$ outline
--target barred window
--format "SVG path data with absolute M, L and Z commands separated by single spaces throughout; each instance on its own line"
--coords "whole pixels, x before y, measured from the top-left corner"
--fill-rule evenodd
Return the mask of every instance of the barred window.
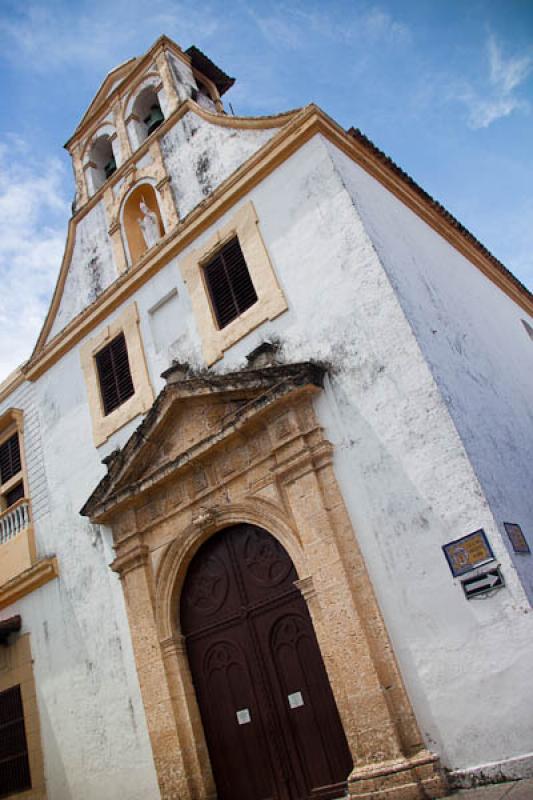
M 257 295 L 237 237 L 235 237 L 221 248 L 217 253 L 204 267 L 205 278 L 212 304 L 219 328 L 223 328 L 258 301 Z

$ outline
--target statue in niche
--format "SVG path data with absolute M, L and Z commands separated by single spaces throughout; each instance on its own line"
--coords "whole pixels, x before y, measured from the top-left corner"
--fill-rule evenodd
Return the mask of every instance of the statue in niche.
M 156 213 L 149 208 L 146 204 L 143 196 L 141 196 L 141 200 L 139 206 L 142 216 L 137 219 L 145 242 L 148 250 L 159 240 L 160 236 L 159 220 Z

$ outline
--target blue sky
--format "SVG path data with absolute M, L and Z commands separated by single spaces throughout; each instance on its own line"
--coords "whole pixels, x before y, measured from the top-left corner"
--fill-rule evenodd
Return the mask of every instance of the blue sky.
M 126 58 L 143 53 L 162 32 L 184 47 L 195 44 L 238 81 L 226 97 L 238 115 L 265 115 L 315 102 L 344 126 L 356 125 L 464 224 L 531 289 L 533 282 L 533 0 L 433 0 L 256 2 L 184 2 L 133 0 L 35 0 L 0 0 L 0 83 L 3 106 L 0 131 L 0 379 L 29 356 L 43 320 L 60 264 L 74 186 L 68 156 L 62 148 L 108 71 Z

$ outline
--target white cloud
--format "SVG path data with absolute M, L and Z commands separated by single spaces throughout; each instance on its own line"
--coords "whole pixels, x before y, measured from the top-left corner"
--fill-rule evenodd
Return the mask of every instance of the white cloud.
M 123 60 L 124 54 L 128 57 L 141 53 L 162 33 L 172 36 L 179 34 L 178 39 L 186 46 L 194 38 L 208 39 L 219 32 L 223 19 L 204 7 L 201 16 L 193 2 L 169 2 L 165 0 L 152 0 L 148 8 L 145 0 L 117 0 L 111 3 L 106 0 L 80 0 L 79 3 L 64 2 L 57 4 L 32 2 L 18 6 L 16 14 L 0 16 L 0 36 L 4 41 L 3 58 L 10 58 L 20 64 L 20 57 L 24 59 L 26 68 L 45 73 L 70 65 L 105 70 Z
M 531 56 L 511 57 L 506 62 L 502 55 L 501 49 L 493 36 L 490 36 L 488 43 L 488 47 L 490 66 L 490 78 L 491 82 L 496 89 L 504 95 L 508 95 L 526 79 L 532 67 L 532 60 Z
M 64 169 L 58 160 L 48 160 L 44 165 L 31 160 L 23 142 L 8 136 L 0 144 L 0 322 L 2 333 L 0 340 L 0 380 L 29 357 L 45 317 L 62 256 L 65 240 L 65 224 L 68 217 L 68 203 L 63 191 Z
M 471 83 L 463 83 L 455 88 L 451 93 L 452 98 L 463 102 L 468 110 L 468 126 L 474 129 L 486 128 L 497 120 L 508 116 L 517 110 L 528 111 L 529 103 L 518 95 L 516 90 L 527 80 L 533 66 L 533 58 L 530 54 L 505 58 L 501 48 L 494 36 L 490 36 L 486 45 L 488 60 L 488 75 L 476 87 Z
M 292 5 L 279 4 L 267 13 L 258 13 L 248 9 L 260 31 L 271 45 L 288 49 L 310 48 L 310 37 L 315 36 L 320 40 L 327 39 L 331 41 L 348 44 L 358 41 L 364 41 L 366 46 L 379 42 L 391 44 L 405 44 L 411 41 L 411 32 L 407 25 L 394 19 L 390 14 L 377 6 L 369 8 L 362 13 L 355 12 L 348 16 L 344 11 L 341 15 L 331 6 L 327 11 L 309 10 L 303 6 L 299 8 Z

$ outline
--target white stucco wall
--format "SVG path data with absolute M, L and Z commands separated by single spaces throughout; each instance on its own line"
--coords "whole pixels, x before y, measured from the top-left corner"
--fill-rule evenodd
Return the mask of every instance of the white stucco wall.
M 512 689 L 526 680 L 532 655 L 531 621 L 525 596 L 446 404 L 346 188 L 321 141 L 315 139 L 251 193 L 260 221 L 261 231 L 289 303 L 289 310 L 274 322 L 263 324 L 228 351 L 214 369 L 227 370 L 243 366 L 246 354 L 267 336 L 281 338 L 287 359 L 321 358 L 334 366 L 331 382 L 318 406 L 327 432 L 336 446 L 337 471 L 426 741 L 452 769 L 472 768 L 488 762 L 500 761 L 532 751 L 531 701 Z M 508 587 L 483 601 L 465 601 L 459 581 L 453 581 L 441 550 L 441 544 L 484 526 L 505 575 Z M 174 340 L 173 357 L 200 365 L 200 348 L 195 323 L 185 326 L 180 314 L 181 335 Z M 185 315 L 189 313 L 185 286 L 179 289 Z M 137 298 L 145 306 L 142 289 Z M 150 334 L 144 340 L 151 351 Z
M 112 253 L 112 248 L 108 230 L 109 224 L 106 217 L 102 199 L 76 225 L 75 240 L 64 290 L 60 305 L 49 335 L 49 340 L 60 331 L 78 314 L 98 297 L 118 276 Z
M 71 352 L 36 384 L 23 383 L 0 407 L 0 413 L 12 406 L 24 412 L 24 442 L 38 558 L 57 554 L 61 576 L 1 611 L 2 617 L 21 614 L 24 632 L 30 633 L 40 719 L 48 797 L 60 800 L 96 800 L 125 797 L 137 800 L 157 800 L 159 794 L 134 663 L 123 598 L 118 578 L 107 566 L 113 558 L 109 535 L 102 529 L 90 526 L 76 511 L 102 474 L 98 453 L 90 446 L 91 430 L 77 352 Z
M 327 433 L 336 446 L 336 469 L 426 742 L 440 754 L 449 769 L 472 768 L 533 751 L 532 692 L 516 692 L 516 686 L 527 687 L 532 657 L 532 615 L 492 514 L 442 396 L 379 259 L 375 242 L 370 239 L 346 189 L 346 178 L 334 174 L 324 148 L 315 141 L 306 146 L 253 193 L 261 229 L 288 298 L 290 311 L 270 327 L 282 339 L 288 359 L 321 358 L 333 364 L 331 383 L 318 405 Z M 440 545 L 484 526 L 507 580 L 507 588 L 487 599 L 467 602 L 458 581 L 452 579 Z M 265 335 L 261 329 L 226 355 L 225 364 L 235 363 Z M 375 204 L 375 229 L 393 228 Z M 468 410 L 473 429 L 479 416 L 472 402 Z M 392 261 L 394 241 L 402 235 L 401 228 L 390 233 Z
M 515 554 L 503 526 L 503 521 L 519 523 L 533 552 L 533 503 L 531 455 L 533 451 L 533 343 L 522 323 L 525 319 L 532 326 L 533 319 L 416 215 L 346 157 L 339 153 L 334 157 L 378 255 L 384 266 L 447 405 L 529 598 L 533 602 L 533 555 Z
M 167 171 L 173 178 L 171 184 L 180 220 L 185 217 L 215 189 L 277 132 L 276 127 L 264 130 L 252 129 L 243 130 L 215 125 L 207 122 L 193 112 L 188 112 L 161 140 L 162 153 Z
M 218 126 L 207 122 L 193 112 L 189 112 L 162 138 L 161 143 L 164 163 L 169 175 L 173 176 L 172 189 L 179 217 L 182 219 L 189 213 L 275 134 L 277 129 L 259 130 L 240 130 Z M 110 222 L 107 218 L 102 199 L 76 224 L 75 241 L 62 297 L 47 340 L 51 339 L 85 308 L 93 302 L 118 276 L 113 257 L 111 242 L 108 231 Z M 147 153 L 137 162 L 140 167 L 150 163 L 152 157 Z M 115 193 L 119 192 L 122 181 L 115 186 Z
M 336 471 L 425 740 L 450 769 L 474 768 L 489 762 L 501 762 L 533 751 L 531 693 L 527 691 L 533 655 L 530 606 L 500 535 L 491 498 L 487 498 L 473 470 L 478 469 L 434 366 L 440 352 L 430 351 L 407 311 L 403 288 L 397 297 L 388 253 L 404 231 L 383 199 L 383 217 L 373 192 L 320 137 L 312 139 L 240 202 L 254 201 L 262 235 L 290 308 L 276 320 L 263 324 L 231 348 L 213 370 L 226 371 L 244 367 L 246 354 L 268 337 L 280 339 L 286 360 L 322 359 L 330 364 L 330 377 L 316 407 L 335 450 Z M 78 510 L 104 474 L 101 458 L 128 439 L 140 417 L 115 433 L 98 451 L 94 447 L 79 354 L 80 343 L 33 386 L 42 443 L 40 461 L 48 496 L 47 512 L 36 527 L 41 554 L 58 554 L 62 577 L 16 604 L 32 637 L 49 791 L 54 800 L 158 797 L 120 586 L 107 564 L 113 559 L 108 532 L 79 517 Z M 163 386 L 159 374 L 175 359 L 203 367 L 201 341 L 179 265 L 187 250 L 136 292 L 141 329 L 150 376 L 156 393 Z M 246 136 L 187 117 L 165 139 L 165 159 L 184 214 L 204 197 L 202 186 L 215 187 L 273 132 Z M 507 587 L 488 599 L 466 602 L 459 583 L 452 579 L 440 545 L 481 526 L 485 528 L 504 572 Z M 399 262 L 425 237 L 413 225 L 408 248 L 398 251 Z M 419 326 L 433 324 L 424 295 L 420 296 Z M 234 208 L 190 246 L 195 249 L 235 212 Z M 208 151 L 205 185 L 197 174 L 199 160 Z M 479 419 L 471 400 L 464 400 L 464 414 Z M 68 303 L 74 303 L 78 284 L 68 284 Z M 371 197 L 361 212 L 359 193 Z M 388 240 L 380 229 L 396 224 Z
M 225 370 L 244 366 L 246 353 L 270 335 L 281 339 L 287 359 L 321 358 L 333 364 L 331 384 L 318 405 L 327 433 L 335 444 L 338 475 L 425 738 L 451 769 L 475 768 L 489 762 L 503 761 L 533 751 L 531 694 L 516 693 L 515 685 L 526 685 L 532 653 L 529 606 L 494 519 L 444 399 L 349 194 L 325 148 L 317 139 L 303 148 L 251 193 L 268 249 L 289 303 L 289 311 L 273 322 L 262 325 L 229 350 L 214 369 Z M 440 546 L 481 526 L 486 530 L 507 581 L 507 588 L 484 600 L 466 602 L 459 582 L 452 579 Z M 182 361 L 199 352 L 197 338 L 187 335 L 174 353 Z
M 49 797 L 60 800 L 99 800 L 103 797 L 159 798 L 159 794 L 134 663 L 122 593 L 118 578 L 108 567 L 113 558 L 109 533 L 97 526 L 92 526 L 77 513 L 88 493 L 102 475 L 99 453 L 91 445 L 91 428 L 78 351 L 71 351 L 35 384 L 35 398 L 39 411 L 45 469 L 48 486 L 48 515 L 35 525 L 39 555 L 57 554 L 61 577 L 17 603 L 13 610 L 22 614 L 26 629 L 30 632 L 41 721 L 41 732 Z

